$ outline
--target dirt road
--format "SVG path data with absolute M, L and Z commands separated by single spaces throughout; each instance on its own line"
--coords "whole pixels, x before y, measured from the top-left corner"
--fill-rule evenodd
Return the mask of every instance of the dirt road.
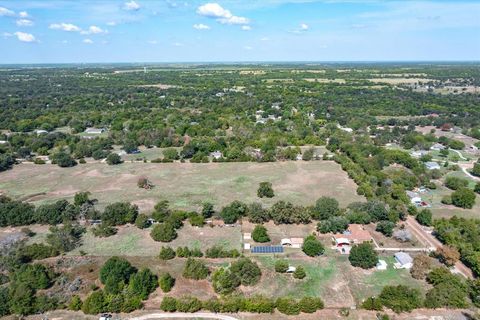
M 175 312 L 177 313 L 154 313 L 147 315 L 131 318 L 129 320 L 143 320 L 166 319 L 207 319 L 230 320 L 238 320 L 238 319 L 230 316 L 212 313 L 205 312 L 191 313 L 181 313 Z
M 443 247 L 443 244 L 430 233 L 426 232 L 420 224 L 416 220 L 413 216 L 407 216 L 406 224 L 409 228 L 416 236 L 419 240 L 423 242 L 428 247 L 435 248 L 435 250 Z M 466 278 L 473 279 L 474 277 L 472 271 L 467 267 L 459 260 L 455 265 L 455 269 Z

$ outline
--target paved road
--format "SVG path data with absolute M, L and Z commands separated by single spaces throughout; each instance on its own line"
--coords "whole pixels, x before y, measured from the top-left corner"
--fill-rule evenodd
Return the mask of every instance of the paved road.
M 193 313 L 181 313 L 177 312 L 175 313 L 154 313 L 138 317 L 130 318 L 130 320 L 143 320 L 166 319 L 172 319 L 176 318 L 185 319 L 207 319 L 230 320 L 239 320 L 231 316 L 219 314 L 205 312 Z
M 417 237 L 422 242 L 429 247 L 432 247 L 436 249 L 444 247 L 442 243 L 430 233 L 426 232 L 420 224 L 416 220 L 413 216 L 407 216 L 406 224 L 410 229 Z M 473 279 L 474 277 L 472 271 L 467 267 L 459 260 L 455 265 L 455 269 L 466 278 Z

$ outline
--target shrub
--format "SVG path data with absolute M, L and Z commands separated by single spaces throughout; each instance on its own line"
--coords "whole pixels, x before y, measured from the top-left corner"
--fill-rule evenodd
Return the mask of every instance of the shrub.
M 121 164 L 123 161 L 120 156 L 116 153 L 111 153 L 106 157 L 106 161 L 108 165 L 114 165 Z
M 160 305 L 160 309 L 166 312 L 173 312 L 177 311 L 177 302 L 175 298 L 166 296 L 166 297 L 163 298 L 161 303 Z
M 324 246 L 321 243 L 314 235 L 310 235 L 305 238 L 304 241 L 302 248 L 303 252 L 307 255 L 311 257 L 313 257 L 318 256 L 323 254 L 325 250 Z
M 130 278 L 136 271 L 136 270 L 126 259 L 117 257 L 112 257 L 106 261 L 100 270 L 100 280 L 105 286 L 105 290 L 107 293 L 111 293 L 115 294 L 121 292 L 123 285 L 127 284 Z
M 198 280 L 207 278 L 207 277 L 209 273 L 209 269 L 208 268 L 203 261 L 191 258 L 188 258 L 183 273 L 183 277 L 190 279 L 193 279 Z
M 390 237 L 393 235 L 393 230 L 396 224 L 390 221 L 380 221 L 377 223 L 376 230 L 377 231 L 378 231 L 385 235 L 385 236 Z
M 278 311 L 284 314 L 289 315 L 298 315 L 300 312 L 300 308 L 299 303 L 294 300 L 295 299 L 287 298 L 278 298 L 276 302 L 276 307 Z
M 20 255 L 25 258 L 25 260 L 31 261 L 32 260 L 40 260 L 59 255 L 59 251 L 52 247 L 41 243 L 35 243 L 30 245 L 24 246 L 20 252 Z
M 227 269 L 221 268 L 214 272 L 212 279 L 213 287 L 215 292 L 223 295 L 232 293 L 240 284 L 240 280 L 238 276 Z
M 451 194 L 452 204 L 458 207 L 460 207 L 466 209 L 470 209 L 474 206 L 475 202 L 475 197 L 476 197 L 475 193 L 471 189 L 465 188 L 460 188 Z
M 135 225 L 140 229 L 144 229 L 150 227 L 151 224 L 148 219 L 150 218 L 144 214 L 139 214 L 135 220 Z
M 161 275 L 159 279 L 159 284 L 162 291 L 166 293 L 167 292 L 171 291 L 171 290 L 175 284 L 175 278 L 173 278 L 169 273 L 165 273 Z
M 107 304 L 103 291 L 99 290 L 100 291 L 95 291 L 93 292 L 87 297 L 82 306 L 82 311 L 86 314 L 97 314 L 106 311 Z
M 138 215 L 138 206 L 131 204 L 127 202 L 118 202 L 107 205 L 104 210 L 101 216 L 102 222 L 103 224 L 112 226 L 119 225 L 123 225 L 127 223 L 134 223 Z
M 117 233 L 117 229 L 116 228 L 109 225 L 104 224 L 106 223 L 102 223 L 96 227 L 92 228 L 92 233 L 97 237 L 109 237 L 114 235 Z
M 176 252 L 170 247 L 162 247 L 160 251 L 159 258 L 162 260 L 170 260 L 176 257 Z
M 422 209 L 416 216 L 416 220 L 421 224 L 425 226 L 431 226 L 432 224 L 432 213 L 431 211 L 427 209 Z
M 289 266 L 289 263 L 285 260 L 277 260 L 275 263 L 275 271 L 279 273 L 284 273 L 288 270 Z
M 268 235 L 267 230 L 264 226 L 258 225 L 256 225 L 252 233 L 252 239 L 256 242 L 263 243 L 271 241 Z
M 52 156 L 52 164 L 56 164 L 61 167 L 72 167 L 76 165 L 77 165 L 77 163 L 71 156 L 71 155 L 63 151 L 60 151 Z
M 375 266 L 378 262 L 378 256 L 376 252 L 371 244 L 366 242 L 361 244 L 353 246 L 350 252 L 349 259 L 351 265 L 356 267 L 360 267 L 364 269 L 369 269 Z
M 176 251 L 177 258 L 178 257 L 184 258 L 193 257 L 202 257 L 203 255 L 203 254 L 200 249 L 196 248 L 192 249 L 190 249 L 187 247 L 178 247 Z
M 321 298 L 315 297 L 303 297 L 298 303 L 301 312 L 308 313 L 312 313 L 316 312 L 316 311 L 324 308 L 324 304 Z
M 82 301 L 79 296 L 75 295 L 70 299 L 70 301 L 68 305 L 68 309 L 73 311 L 77 311 L 81 310 L 83 304 Z
M 193 313 L 199 311 L 202 307 L 202 302 L 198 299 L 194 297 L 182 297 L 182 298 L 176 300 L 176 308 L 178 312 L 184 312 Z
M 157 288 L 158 284 L 158 280 L 157 276 L 152 273 L 148 268 L 145 268 L 132 275 L 129 281 L 129 291 L 142 300 L 147 299 L 150 293 L 151 293 Z
M 319 198 L 316 202 L 313 218 L 317 220 L 324 220 L 329 218 L 337 214 L 339 210 L 339 204 L 337 200 L 333 198 L 324 196 L 324 197 Z
M 272 187 L 272 183 L 268 182 L 261 182 L 257 191 L 257 193 L 258 197 L 262 198 L 265 197 L 270 198 L 274 197 L 274 192 Z
M 166 242 L 170 242 L 176 238 L 177 237 L 177 233 L 174 227 L 171 223 L 162 223 L 160 224 L 156 224 L 153 228 L 150 234 L 153 240 L 157 241 Z
M 208 202 L 206 202 L 203 204 L 202 211 L 202 216 L 207 219 L 212 217 L 214 213 L 215 213 L 213 204 Z
M 223 247 L 216 245 L 206 250 L 205 255 L 208 258 L 235 258 L 240 256 L 240 253 L 235 249 L 229 250 L 225 250 Z
M 396 313 L 405 312 L 409 312 L 416 308 L 420 307 L 422 303 L 420 292 L 416 289 L 410 288 L 406 286 L 402 285 L 396 286 L 385 286 L 379 296 L 379 298 L 383 305 L 391 309 Z
M 475 192 L 478 194 L 480 194 L 480 182 L 479 182 L 475 185 L 474 189 L 474 193 Z
M 246 286 L 250 286 L 254 285 L 258 283 L 261 277 L 261 270 L 256 263 L 252 261 L 248 258 L 241 258 L 231 263 L 230 271 L 239 277 L 241 284 Z
M 373 297 L 369 297 L 362 302 L 361 306 L 363 309 L 370 310 L 379 311 L 383 310 L 383 306 L 381 301 L 379 298 Z
M 297 279 L 304 279 L 306 277 L 306 273 L 303 267 L 302 266 L 298 266 L 293 274 L 293 277 Z
M 460 259 L 460 255 L 459 251 L 455 248 L 451 246 L 446 245 L 437 249 L 436 254 L 441 262 L 450 267 L 454 265 Z
M 415 279 L 423 280 L 430 271 L 433 266 L 433 259 L 430 257 L 424 254 L 420 254 L 420 255 L 415 256 L 413 260 L 413 265 L 411 269 L 410 270 L 411 276 Z
M 446 187 L 453 190 L 457 190 L 468 186 L 468 180 L 462 178 L 451 176 L 446 177 L 446 178 L 444 183 Z
M 195 226 L 202 227 L 205 223 L 204 217 L 195 213 L 189 216 L 189 221 L 192 226 Z

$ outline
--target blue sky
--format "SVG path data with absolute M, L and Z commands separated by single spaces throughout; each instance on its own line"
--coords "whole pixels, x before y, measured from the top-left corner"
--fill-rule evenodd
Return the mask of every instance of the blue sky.
M 178 0 L 66 1 L 16 0 L 8 1 L 0 0 L 0 64 L 11 63 L 155 62 L 214 61 L 357 61 L 480 60 L 480 1 L 444 1 L 306 0 L 232 0 L 218 1 Z

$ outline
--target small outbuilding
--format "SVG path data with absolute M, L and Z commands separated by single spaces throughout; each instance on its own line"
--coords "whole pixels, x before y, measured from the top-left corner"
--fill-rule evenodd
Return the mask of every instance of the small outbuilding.
M 252 233 L 244 233 L 243 235 L 243 239 L 246 240 L 250 240 L 252 239 L 251 234 Z
M 387 266 L 388 266 L 385 260 L 379 260 L 376 266 L 376 269 L 379 270 L 387 270 Z
M 441 168 L 439 164 L 436 162 L 430 161 L 425 163 L 425 167 L 429 170 L 439 170 Z

